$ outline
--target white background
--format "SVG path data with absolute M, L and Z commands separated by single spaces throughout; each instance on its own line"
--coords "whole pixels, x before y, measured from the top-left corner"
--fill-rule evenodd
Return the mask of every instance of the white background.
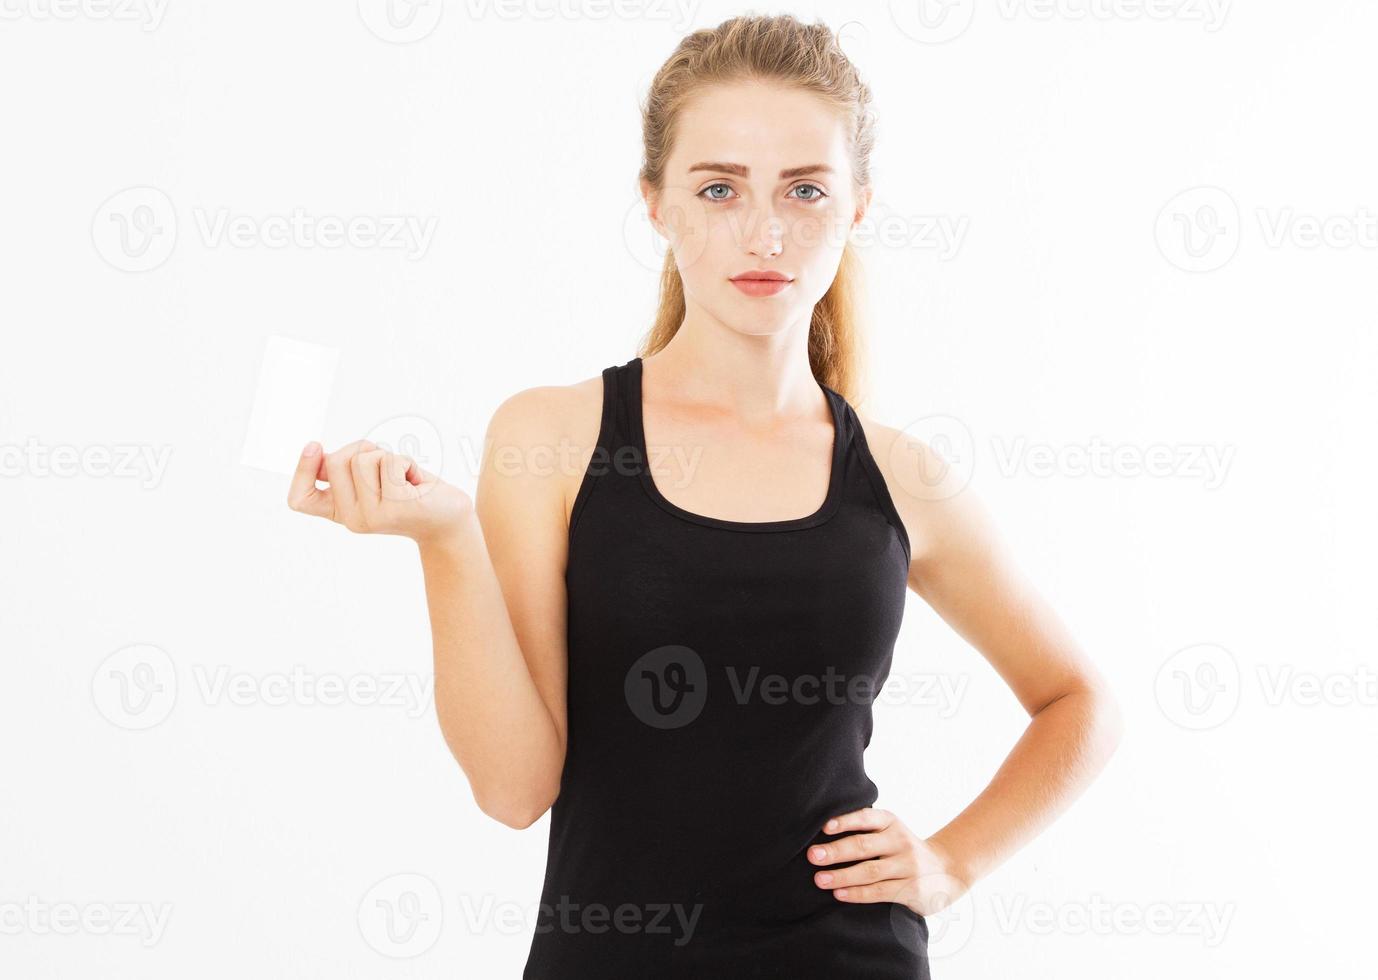
M 594 3 L 425 5 L 398 31 L 374 3 L 101 5 L 4 0 L 0 30 L 3 154 L 0 644 L 0 972 L 9 977 L 517 977 L 524 962 L 545 860 L 547 817 L 520 833 L 482 816 L 440 736 L 428 696 L 432 654 L 415 547 L 290 513 L 280 461 L 313 435 L 332 447 L 372 432 L 410 443 L 466 489 L 491 410 L 520 388 L 577 382 L 631 357 L 650 320 L 660 253 L 633 192 L 641 142 L 635 105 L 682 33 L 743 11 L 735 4 Z M 1375 307 L 1378 5 L 1363 2 L 935 2 L 771 4 L 836 27 L 877 94 L 876 237 L 864 251 L 871 291 L 872 394 L 861 409 L 944 445 L 995 514 L 1021 561 L 1116 686 L 1128 720 L 1126 740 L 1101 780 L 1059 821 L 932 926 L 935 978 L 1367 976 L 1373 881 L 1371 762 L 1375 722 Z M 937 829 L 978 793 L 1024 725 L 1017 703 L 978 656 L 912 595 L 867 764 L 885 805 L 921 834 Z M 293 214 L 382 227 L 396 217 L 433 233 L 406 248 L 306 234 L 277 247 L 264 241 Z M 326 697 L 312 684 L 393 679 L 421 685 L 422 695 Z

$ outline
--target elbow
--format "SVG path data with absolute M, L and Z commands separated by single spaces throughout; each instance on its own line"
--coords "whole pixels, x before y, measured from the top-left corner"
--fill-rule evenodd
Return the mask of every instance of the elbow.
M 1096 739 L 1100 746 L 1103 758 L 1107 759 L 1115 753 L 1123 739 L 1125 727 L 1124 715 L 1118 700 L 1108 685 L 1101 684 L 1091 689 L 1089 693 L 1091 708 L 1090 714 Z
M 1099 679 L 1089 679 L 1076 683 L 1058 694 L 1031 714 L 1035 716 L 1059 703 L 1077 715 L 1076 725 L 1084 752 L 1091 757 L 1098 758 L 1102 763 L 1110 758 L 1118 748 L 1123 738 L 1125 726 L 1124 716 L 1118 700 L 1108 684 Z
M 526 829 L 539 819 L 540 813 L 533 808 L 522 809 L 517 807 L 487 806 L 480 804 L 480 808 L 485 814 L 503 825 L 516 830 Z
M 540 797 L 522 798 L 506 794 L 482 794 L 474 792 L 475 802 L 483 813 L 505 826 L 518 830 L 526 829 L 538 821 L 550 808 L 553 803 L 553 798 Z

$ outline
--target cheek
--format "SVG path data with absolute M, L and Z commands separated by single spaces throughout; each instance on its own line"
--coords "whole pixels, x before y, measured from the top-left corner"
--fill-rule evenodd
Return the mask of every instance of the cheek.
M 661 218 L 667 228 L 670 244 L 674 249 L 682 277 L 687 279 L 703 266 L 705 255 L 716 246 L 717 235 L 714 218 L 703 201 L 690 191 L 676 189 L 668 191 L 661 206 Z
M 846 216 L 836 209 L 827 209 L 799 216 L 789 225 L 789 242 L 798 252 L 810 254 L 839 254 L 845 245 L 849 231 L 849 225 Z

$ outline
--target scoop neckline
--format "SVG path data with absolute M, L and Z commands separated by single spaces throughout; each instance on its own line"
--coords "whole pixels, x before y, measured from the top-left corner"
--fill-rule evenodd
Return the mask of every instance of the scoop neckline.
M 637 468 L 640 483 L 651 500 L 668 513 L 686 521 L 715 528 L 753 532 L 786 531 L 811 527 L 822 523 L 832 516 L 840 502 L 844 451 L 844 422 L 839 395 L 825 385 L 818 383 L 829 404 L 834 434 L 828 486 L 824 501 L 813 513 L 796 518 L 768 521 L 735 521 L 692 512 L 675 504 L 663 495 L 655 484 L 650 471 L 649 458 L 643 426 L 642 377 L 642 358 L 638 356 L 629 361 L 628 410 L 633 445 L 643 463 Z

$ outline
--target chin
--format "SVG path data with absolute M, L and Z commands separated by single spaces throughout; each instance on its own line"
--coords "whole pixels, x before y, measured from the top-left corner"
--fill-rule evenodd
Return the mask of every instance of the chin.
M 758 313 L 754 315 L 750 315 L 724 318 L 724 322 L 728 324 L 738 333 L 746 336 L 757 337 L 767 337 L 783 333 L 793 319 L 786 315 L 774 315 L 767 318 Z

